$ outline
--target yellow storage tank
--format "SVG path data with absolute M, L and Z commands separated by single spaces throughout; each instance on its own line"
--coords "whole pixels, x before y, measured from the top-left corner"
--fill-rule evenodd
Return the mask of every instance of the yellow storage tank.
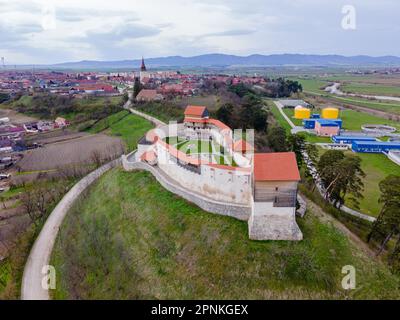
M 309 119 L 311 115 L 311 110 L 307 108 L 301 107 L 303 106 L 299 106 L 295 108 L 294 113 L 294 118 L 299 119 Z
M 339 109 L 335 108 L 324 108 L 322 111 L 322 118 L 325 119 L 338 119 L 339 117 Z

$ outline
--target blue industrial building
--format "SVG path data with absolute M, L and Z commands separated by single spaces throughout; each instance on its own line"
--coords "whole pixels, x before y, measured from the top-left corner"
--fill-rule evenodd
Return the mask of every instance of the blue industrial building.
M 316 118 L 312 119 L 304 119 L 303 121 L 303 125 L 305 129 L 315 129 L 315 124 L 317 120 L 322 126 L 333 125 L 334 123 L 340 127 L 338 128 L 342 128 L 342 120 L 340 119 L 325 119 Z
M 378 153 L 387 152 L 391 150 L 400 150 L 400 142 L 393 142 L 371 141 L 353 141 L 352 144 L 352 150 L 356 152 L 369 153 Z
M 344 136 L 338 135 L 340 136 L 333 136 L 332 139 L 333 142 L 336 143 L 348 144 L 352 144 L 354 140 L 355 141 L 377 141 L 376 138 L 372 137 L 364 136 Z

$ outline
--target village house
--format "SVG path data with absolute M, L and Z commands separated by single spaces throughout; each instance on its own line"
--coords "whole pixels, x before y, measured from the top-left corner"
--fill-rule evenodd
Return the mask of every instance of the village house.
M 136 98 L 136 100 L 140 102 L 159 101 L 163 100 L 164 98 L 162 94 L 157 93 L 157 90 L 146 89 L 142 89 L 139 93 Z

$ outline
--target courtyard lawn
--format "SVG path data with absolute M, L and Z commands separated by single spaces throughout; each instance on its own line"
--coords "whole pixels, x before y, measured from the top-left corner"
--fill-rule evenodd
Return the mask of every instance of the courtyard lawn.
M 92 185 L 82 201 L 75 204 L 66 217 L 55 246 L 51 262 L 58 272 L 57 287 L 53 294 L 56 299 L 347 299 L 400 299 L 400 281 L 380 262 L 369 256 L 328 221 L 319 218 L 320 213 L 314 204 L 303 219 L 299 219 L 298 223 L 304 234 L 304 240 L 299 242 L 279 241 L 249 241 L 247 223 L 230 218 L 205 212 L 194 205 L 167 191 L 148 172 L 125 172 L 120 169 L 113 169 Z M 342 267 L 346 265 L 353 265 L 357 271 L 357 290 L 344 291 L 341 286 L 342 277 Z
M 189 154 L 208 153 L 212 153 L 212 142 L 203 140 L 191 140 L 184 143 L 180 143 L 178 146 L 178 149 L 183 152 Z M 213 145 L 217 148 L 216 144 Z

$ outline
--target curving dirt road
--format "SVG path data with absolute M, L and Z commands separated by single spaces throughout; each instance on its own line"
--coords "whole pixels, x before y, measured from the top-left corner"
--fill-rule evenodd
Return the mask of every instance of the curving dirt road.
M 117 159 L 99 168 L 88 175 L 81 180 L 66 194 L 53 211 L 48 218 L 33 246 L 25 266 L 22 280 L 21 295 L 21 300 L 50 300 L 49 290 L 42 288 L 42 282 L 45 276 L 42 272 L 44 267 L 49 265 L 54 244 L 56 240 L 59 229 L 66 215 L 74 202 L 85 189 L 107 171 L 119 164 L 121 160 Z

